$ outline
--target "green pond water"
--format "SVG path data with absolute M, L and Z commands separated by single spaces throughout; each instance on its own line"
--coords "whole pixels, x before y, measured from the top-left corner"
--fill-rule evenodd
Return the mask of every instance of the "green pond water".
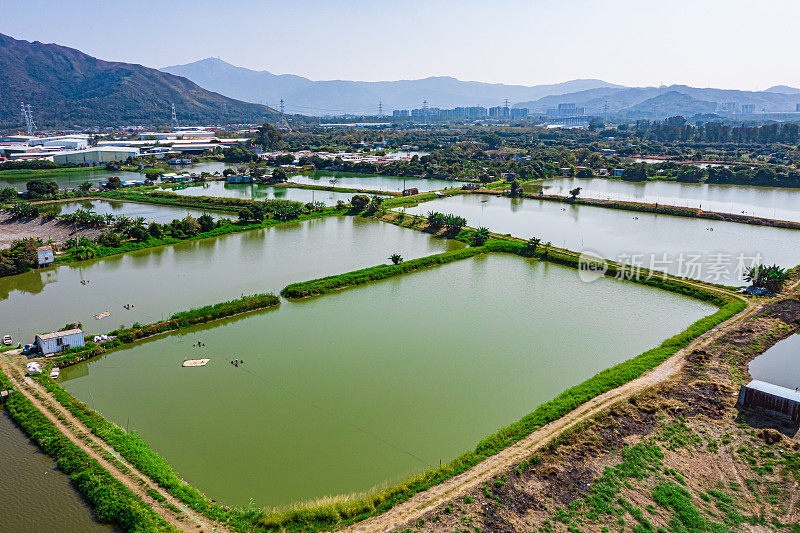
M 47 204 L 41 207 L 45 210 L 61 214 L 74 213 L 80 209 L 89 210 L 101 215 L 110 214 L 117 216 L 127 216 L 131 218 L 143 217 L 149 222 L 168 223 L 175 219 L 181 219 L 189 215 L 196 218 L 207 213 L 215 219 L 223 217 L 234 219 L 239 218 L 235 213 L 211 211 L 199 209 L 165 205 L 145 204 L 133 202 L 110 200 L 80 200 Z
M 556 246 L 578 251 L 590 251 L 602 257 L 646 267 L 653 265 L 656 269 L 684 276 L 723 284 L 742 285 L 741 266 L 751 266 L 754 259 L 760 257 L 760 262 L 792 267 L 800 263 L 800 232 L 794 230 L 634 212 L 529 199 L 516 199 L 483 195 L 458 195 L 423 203 L 405 210 L 409 213 L 424 215 L 431 211 L 461 215 L 474 227 L 484 226 L 497 233 L 506 233 L 523 238 L 537 237 Z
M 698 208 L 710 211 L 749 215 L 784 220 L 800 221 L 800 189 L 794 188 L 760 187 L 751 187 L 738 185 L 698 184 L 662 181 L 636 182 L 598 178 L 585 179 L 562 177 L 526 183 L 523 186 L 526 191 L 536 193 L 541 190 L 546 194 L 568 196 L 571 189 L 581 187 L 581 197 L 631 201 Z
M 207 196 L 237 198 L 258 200 L 275 199 L 282 199 L 296 201 L 304 203 L 313 202 L 322 202 L 328 205 L 334 205 L 339 201 L 349 202 L 354 193 L 344 193 L 336 191 L 314 190 L 291 187 L 275 187 L 257 184 L 235 184 L 222 181 L 212 181 L 197 185 L 193 185 L 182 188 L 170 189 L 177 194 L 191 196 Z
M 800 366 L 798 362 L 800 358 L 800 334 L 796 334 L 779 342 L 757 357 L 749 363 L 749 373 L 755 379 L 793 389 L 800 387 Z
M 648 349 L 715 309 L 709 305 L 654 289 L 606 278 L 590 283 L 580 282 L 576 270 L 505 255 L 475 258 L 299 302 L 284 302 L 279 309 L 252 314 L 142 342 L 92 361 L 61 370 L 65 388 L 119 425 L 137 433 L 174 466 L 181 476 L 218 501 L 236 505 L 276 505 L 333 494 L 365 490 L 449 461 L 494 431 L 517 420 L 543 402 L 601 370 Z M 184 358 L 211 357 L 205 368 L 181 368 Z M 229 361 L 240 358 L 246 362 L 236 368 Z
M 343 172 L 334 172 L 317 170 L 312 175 L 304 174 L 290 176 L 289 181 L 302 184 L 333 185 L 338 187 L 398 192 L 406 188 L 418 188 L 420 192 L 424 192 L 455 187 L 460 188 L 464 182 L 438 179 L 408 178 L 360 174 Z M 335 184 L 330 182 L 336 180 Z
M 110 533 L 114 530 L 97 522 L 92 511 L 73 487 L 68 477 L 58 470 L 53 460 L 41 452 L 13 422 L 7 414 L 0 409 L 0 478 L 4 488 L 0 493 L 0 531 L 7 532 L 32 533 L 65 531 L 80 533 Z
M 13 335 L 16 341 L 30 343 L 35 333 L 52 331 L 69 323 L 81 322 L 88 333 L 105 333 L 124 325 L 155 322 L 175 312 L 228 300 L 255 293 L 278 292 L 287 284 L 389 262 L 387 257 L 396 252 L 409 259 L 463 247 L 459 242 L 438 239 L 425 234 L 369 219 L 354 217 L 330 217 L 321 219 L 283 224 L 275 227 L 189 242 L 33 271 L 20 275 L 0 278 L 0 333 Z M 109 318 L 97 320 L 92 316 L 105 311 L 112 312 Z M 124 309 L 126 304 L 133 304 L 133 309 Z

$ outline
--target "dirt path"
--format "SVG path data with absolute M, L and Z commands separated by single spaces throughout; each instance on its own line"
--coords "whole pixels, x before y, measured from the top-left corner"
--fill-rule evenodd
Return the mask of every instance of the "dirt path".
M 469 470 L 414 496 L 409 500 L 394 507 L 385 513 L 342 529 L 351 533 L 390 532 L 407 527 L 428 512 L 447 502 L 465 495 L 481 486 L 492 478 L 529 457 L 564 431 L 595 416 L 615 404 L 626 399 L 639 392 L 667 379 L 681 369 L 685 362 L 685 356 L 704 344 L 725 334 L 730 326 L 759 311 L 761 306 L 748 301 L 748 308 L 704 334 L 654 369 L 622 386 L 607 392 L 587 402 L 566 415 L 544 426 L 530 435 L 499 453 L 486 459 Z
M 201 516 L 165 491 L 117 453 L 110 445 L 95 435 L 82 422 L 66 409 L 42 387 L 30 378 L 21 375 L 19 370 L 4 357 L 0 357 L 0 367 L 14 384 L 16 389 L 23 394 L 55 425 L 57 429 L 136 495 L 142 501 L 149 504 L 158 515 L 171 525 L 179 530 L 190 530 L 200 532 L 225 532 L 225 528 Z M 147 492 L 156 490 L 164 500 L 160 502 L 154 500 Z M 177 513 L 169 507 L 169 505 L 182 511 Z

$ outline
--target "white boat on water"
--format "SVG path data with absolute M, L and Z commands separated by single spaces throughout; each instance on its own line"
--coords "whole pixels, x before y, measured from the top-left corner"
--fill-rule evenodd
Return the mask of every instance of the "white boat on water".
M 50 372 L 50 378 L 55 379 L 57 379 L 60 373 L 60 368 L 58 367 L 53 367 Z
M 183 361 L 182 366 L 185 367 L 199 367 L 204 366 L 211 360 L 208 358 L 202 358 L 200 359 L 187 359 Z

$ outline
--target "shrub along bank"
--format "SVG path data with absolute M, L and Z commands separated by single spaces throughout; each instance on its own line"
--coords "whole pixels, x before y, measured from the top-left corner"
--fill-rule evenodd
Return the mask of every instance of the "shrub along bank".
M 60 357 L 55 358 L 55 364 L 61 367 L 69 366 L 104 353 L 110 349 L 148 337 L 229 317 L 240 314 L 272 307 L 280 305 L 280 299 L 272 294 L 258 294 L 237 299 L 180 312 L 171 316 L 169 320 L 112 331 L 110 335 L 117 338 L 97 345 L 92 341 L 87 341 L 86 346 L 65 350 Z
M 91 505 L 100 521 L 115 525 L 126 531 L 135 532 L 172 531 L 175 530 L 159 517 L 150 506 L 143 502 L 120 482 L 104 469 L 101 465 L 68 439 L 20 392 L 14 392 L 9 397 L 6 407 L 10 415 L 24 432 L 47 454 L 56 460 L 59 469 L 70 477 L 71 481 L 77 489 Z M 0 371 L 0 381 L 8 380 Z

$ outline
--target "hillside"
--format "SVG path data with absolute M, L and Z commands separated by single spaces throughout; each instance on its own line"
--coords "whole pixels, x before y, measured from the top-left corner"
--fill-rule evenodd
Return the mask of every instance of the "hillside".
M 284 99 L 289 112 L 313 115 L 344 113 L 377 113 L 379 101 L 383 103 L 383 110 L 389 114 L 394 109 L 420 108 L 424 99 L 433 107 L 477 106 L 500 106 L 506 97 L 512 101 L 537 99 L 545 96 L 606 87 L 619 87 L 600 80 L 576 80 L 550 85 L 525 86 L 462 81 L 452 77 L 440 76 L 421 79 L 372 82 L 340 80 L 314 81 L 297 75 L 276 75 L 266 71 L 257 71 L 235 66 L 213 57 L 192 63 L 167 67 L 162 71 L 186 77 L 204 88 L 243 100 L 270 103 L 274 108 L 280 99 Z
M 103 61 L 71 48 L 58 45 L 24 41 L 0 33 L 0 128 L 15 128 L 20 126 L 20 102 L 31 103 L 36 126 L 43 129 L 134 124 L 158 125 L 169 123 L 171 116 L 171 104 L 175 104 L 178 120 L 182 124 L 245 122 L 260 122 L 275 112 L 265 106 L 239 101 L 204 89 L 187 79 L 136 64 Z

